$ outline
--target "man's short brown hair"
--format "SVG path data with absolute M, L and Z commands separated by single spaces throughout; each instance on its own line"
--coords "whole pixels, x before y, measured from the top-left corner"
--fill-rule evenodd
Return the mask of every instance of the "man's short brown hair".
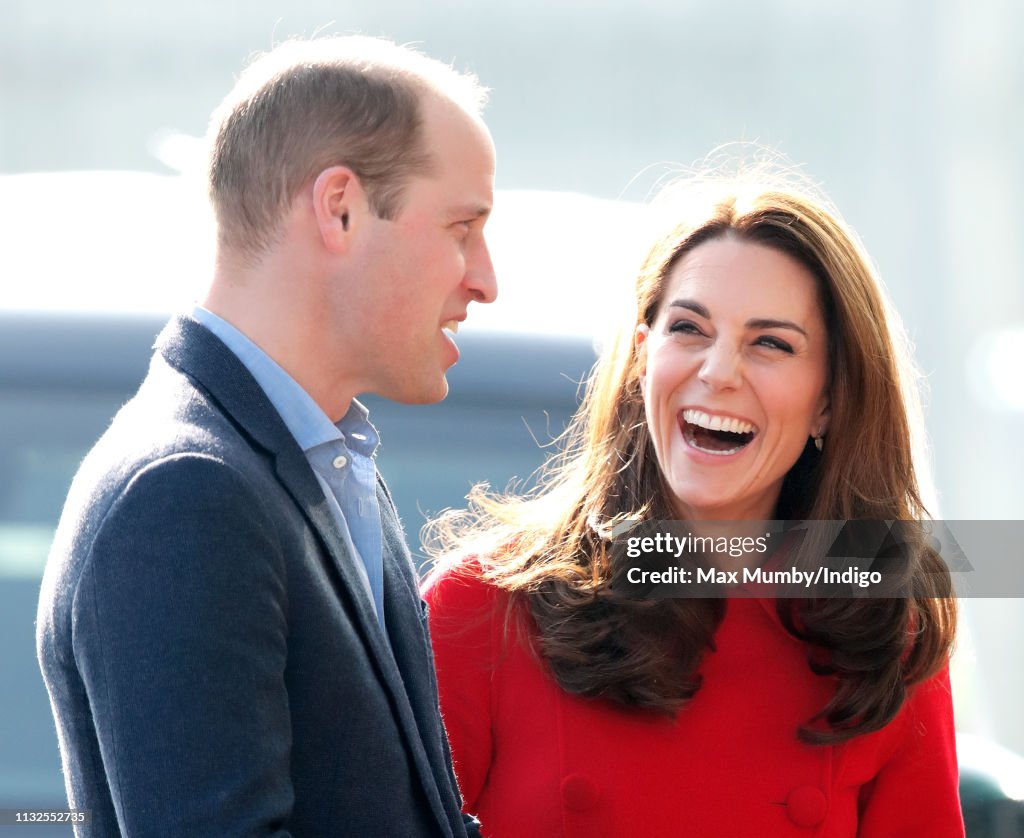
M 359 177 L 375 214 L 390 219 L 400 210 L 403 188 L 412 177 L 429 173 L 433 158 L 423 139 L 421 99 L 427 94 L 445 97 L 473 115 L 480 112 L 487 94 L 475 78 L 411 49 L 381 39 L 353 36 L 287 41 L 253 61 L 241 75 L 235 87 L 213 114 L 210 127 L 209 193 L 218 224 L 219 244 L 253 256 L 273 244 L 282 218 L 298 191 L 329 166 L 346 165 Z

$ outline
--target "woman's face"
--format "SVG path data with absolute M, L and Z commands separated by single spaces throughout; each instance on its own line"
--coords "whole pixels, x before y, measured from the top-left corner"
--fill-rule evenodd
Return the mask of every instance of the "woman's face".
M 779 250 L 726 236 L 702 243 L 684 256 L 671 270 L 654 324 L 638 326 L 636 339 L 644 366 L 643 388 L 647 425 L 678 516 L 691 520 L 771 520 L 784 477 L 803 451 L 809 437 L 825 432 L 828 422 L 827 335 L 813 275 L 801 264 Z

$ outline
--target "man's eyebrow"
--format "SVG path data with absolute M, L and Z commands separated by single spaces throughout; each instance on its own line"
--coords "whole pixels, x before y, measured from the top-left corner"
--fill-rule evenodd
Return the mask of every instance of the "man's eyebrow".
M 451 218 L 462 220 L 474 220 L 487 217 L 491 212 L 491 206 L 482 204 L 473 204 L 453 209 L 450 214 Z
M 805 329 L 792 321 L 774 318 L 755 318 L 747 321 L 745 325 L 747 329 L 770 329 L 777 328 L 793 330 L 807 338 L 807 333 Z M 710 311 L 703 304 L 691 299 L 677 299 L 669 303 L 670 307 L 676 307 L 690 310 L 706 319 L 711 319 Z

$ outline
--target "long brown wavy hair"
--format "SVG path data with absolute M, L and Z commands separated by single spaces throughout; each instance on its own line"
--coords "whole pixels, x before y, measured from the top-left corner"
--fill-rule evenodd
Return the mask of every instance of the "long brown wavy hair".
M 510 617 L 526 608 L 534 623 L 529 642 L 563 688 L 569 692 L 672 715 L 700 689 L 699 665 L 725 613 L 724 599 L 631 599 L 611 587 L 617 570 L 608 534 L 619 520 L 667 520 L 675 517 L 646 423 L 634 333 L 638 323 L 653 325 L 668 276 L 681 257 L 703 243 L 725 235 L 777 249 L 803 264 L 816 279 L 828 334 L 831 417 L 828 436 L 820 454 L 810 441 L 785 478 L 774 517 L 781 519 L 917 520 L 927 515 L 915 476 L 911 418 L 917 394 L 898 322 L 855 235 L 825 202 L 789 188 L 737 181 L 688 192 L 669 231 L 658 239 L 643 262 L 636 284 L 636 313 L 627 318 L 588 379 L 583 402 L 561 441 L 561 452 L 546 463 L 535 490 L 524 495 L 494 495 L 481 485 L 469 495 L 470 509 L 447 514 L 424 529 L 428 546 L 437 556 L 478 556 L 483 578 L 509 593 Z M 802 740 L 827 745 L 880 729 L 897 715 L 909 687 L 945 666 L 956 629 L 956 604 L 940 557 L 926 550 L 915 553 L 904 598 L 777 600 L 777 610 L 785 628 L 808 645 L 808 670 L 832 678 L 836 688 L 828 704 L 796 732 Z

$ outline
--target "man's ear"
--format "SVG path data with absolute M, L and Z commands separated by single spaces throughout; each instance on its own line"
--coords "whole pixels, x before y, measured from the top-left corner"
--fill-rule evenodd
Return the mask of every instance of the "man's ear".
M 641 370 L 640 376 L 641 384 L 645 384 L 646 366 L 646 342 L 650 332 L 650 328 L 646 323 L 642 322 L 636 326 L 634 333 L 634 346 L 637 352 L 638 360 Z
M 344 253 L 350 246 L 352 231 L 357 225 L 360 215 L 368 206 L 360 181 L 352 170 L 344 166 L 333 166 L 322 171 L 316 178 L 312 187 L 313 211 L 324 246 L 333 253 Z

